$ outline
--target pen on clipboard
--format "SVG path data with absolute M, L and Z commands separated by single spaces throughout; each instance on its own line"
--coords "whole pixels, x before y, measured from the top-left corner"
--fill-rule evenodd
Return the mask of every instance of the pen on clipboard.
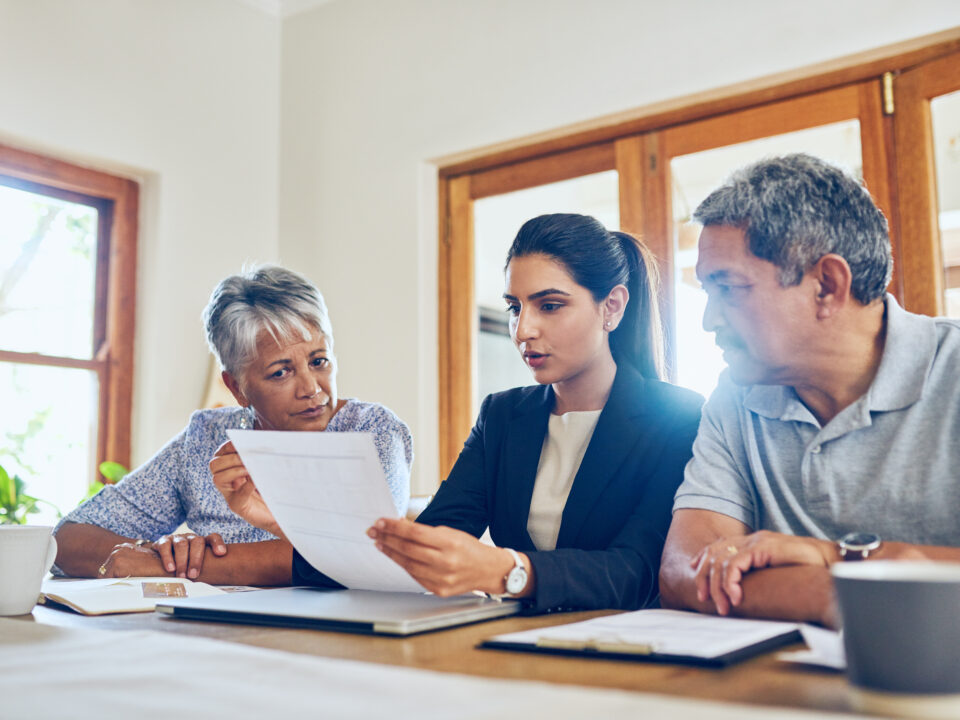
M 619 653 L 629 655 L 650 655 L 655 653 L 656 649 L 653 644 L 630 642 L 607 638 L 589 638 L 571 639 L 542 636 L 537 638 L 536 647 L 547 649 L 559 649 L 602 652 L 611 653 Z

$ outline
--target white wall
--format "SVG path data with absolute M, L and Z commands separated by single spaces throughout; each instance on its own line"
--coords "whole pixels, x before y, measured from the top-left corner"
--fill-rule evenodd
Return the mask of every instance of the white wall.
M 960 25 L 960 2 L 924 0 L 809 0 L 801 4 L 748 0 L 720 3 L 692 0 L 456 0 L 340 0 L 284 21 L 282 39 L 280 248 L 283 259 L 307 271 L 326 293 L 334 322 L 343 392 L 386 403 L 412 426 L 416 442 L 415 491 L 429 492 L 437 480 L 436 297 L 436 180 L 428 159 L 667 99 L 802 66 Z
M 664 99 L 797 67 L 959 25 L 960 5 L 953 0 L 810 0 L 800 6 L 756 0 L 715 3 L 686 0 L 338 0 L 281 21 L 235 0 L 0 0 L 0 141 L 40 150 L 143 179 L 134 408 L 134 461 L 143 460 L 180 428 L 202 394 L 207 357 L 198 316 L 214 283 L 247 260 L 280 260 L 317 280 L 327 296 L 336 332 L 343 393 L 386 403 L 411 424 L 416 441 L 415 491 L 429 491 L 437 481 L 436 298 L 436 175 L 430 159 Z
M 142 180 L 133 433 L 133 462 L 145 460 L 184 425 L 189 414 L 202 400 L 208 356 L 199 316 L 214 284 L 246 260 L 277 260 L 277 205 L 279 114 L 279 20 L 232 0 L 0 0 L 0 142 L 35 149 Z

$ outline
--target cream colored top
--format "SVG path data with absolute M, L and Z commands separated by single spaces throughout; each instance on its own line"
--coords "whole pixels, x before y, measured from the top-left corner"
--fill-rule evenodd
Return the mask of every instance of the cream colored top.
M 571 487 L 596 426 L 601 410 L 589 411 L 573 411 L 560 415 L 550 414 L 547 433 L 542 449 L 530 505 L 527 530 L 537 549 L 542 551 L 555 549 L 563 512 Z

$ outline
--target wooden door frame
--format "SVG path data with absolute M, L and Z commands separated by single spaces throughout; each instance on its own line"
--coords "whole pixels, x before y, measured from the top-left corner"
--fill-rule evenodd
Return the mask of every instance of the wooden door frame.
M 441 182 L 439 187 L 440 225 L 439 267 L 438 360 L 440 419 L 440 473 L 445 476 L 449 471 L 472 427 L 473 393 L 477 380 L 475 356 L 478 321 L 475 303 L 473 216 L 473 202 L 478 199 L 614 169 L 616 161 L 614 143 L 607 142 L 477 172 L 451 177 Z
M 935 155 L 930 106 L 932 98 L 960 90 L 960 52 L 919 65 L 898 75 L 895 82 L 896 124 L 896 168 L 900 186 L 899 209 L 902 242 L 905 249 L 902 272 L 904 280 L 904 306 L 912 311 L 938 316 L 944 312 L 944 284 L 942 254 L 939 226 Z
M 892 123 L 882 112 L 881 77 L 886 73 L 897 73 L 960 51 L 960 27 L 802 69 L 660 103 L 598 120 L 438 160 L 439 200 L 439 444 L 441 477 L 450 470 L 472 424 L 472 389 L 476 372 L 473 361 L 476 320 L 474 304 L 472 204 L 474 199 L 609 169 L 619 170 L 621 227 L 642 236 L 665 267 L 663 298 L 672 298 L 672 253 L 667 162 L 671 129 L 753 109 L 762 114 L 765 107 L 786 101 L 806 103 L 813 113 L 830 114 L 817 106 L 823 97 L 856 97 L 861 127 L 864 178 L 889 220 L 896 266 L 906 266 L 895 277 L 890 288 L 903 297 L 907 309 L 926 311 L 911 293 L 913 280 L 904 281 L 904 274 L 913 272 L 903 258 L 900 224 L 904 201 L 897 196 L 892 161 L 895 139 Z M 672 330 L 672 305 L 665 302 L 664 316 Z M 668 351 L 674 345 L 668 333 Z
M 663 176 L 656 184 L 665 189 L 672 187 L 671 160 L 676 157 L 849 120 L 857 120 L 859 124 L 864 183 L 876 203 L 888 218 L 892 217 L 894 206 L 886 149 L 892 141 L 892 127 L 883 114 L 883 87 L 879 77 L 723 114 L 673 126 L 660 132 L 655 165 Z M 665 240 L 656 245 L 664 246 L 659 257 L 669 266 L 663 277 L 672 282 L 674 228 L 668 197 L 661 200 L 663 210 L 653 225 L 644 226 L 643 237 L 649 239 L 662 236 Z M 676 316 L 673 289 L 665 282 L 662 312 L 668 335 L 675 331 Z M 900 264 L 898 234 L 895 223 L 890 222 L 890 235 L 893 248 L 895 275 L 888 289 L 900 298 L 902 286 L 901 279 L 896 269 Z

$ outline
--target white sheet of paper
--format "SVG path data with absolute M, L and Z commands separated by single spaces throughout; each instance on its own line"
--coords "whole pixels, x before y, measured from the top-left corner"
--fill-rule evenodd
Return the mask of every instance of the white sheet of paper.
M 615 720 L 853 720 L 853 715 L 743 704 L 549 682 L 483 677 L 311 655 L 185 635 L 178 631 L 182 623 L 153 622 L 168 632 L 137 631 L 139 625 L 124 624 L 124 630 L 63 627 L 0 617 L 0 688 L 3 692 L 3 718 L 49 718 L 94 717 L 98 720 L 193 720 L 248 717 L 285 718 L 331 717 L 352 720 L 413 717 L 421 719 L 530 717 L 569 720 L 592 718 Z M 391 657 L 412 655 L 408 662 L 424 661 L 419 652 L 434 654 L 431 643 L 408 645 L 412 641 L 387 639 L 378 642 L 403 646 Z M 785 678 L 783 695 L 788 703 L 798 686 Z M 278 646 L 305 651 L 295 642 L 270 641 Z M 473 653 L 465 646 L 456 652 Z
M 339 432 L 296 432 L 229 430 L 228 434 L 256 486 L 284 533 L 300 554 L 318 570 L 350 589 L 390 591 L 425 592 L 424 588 L 404 570 L 377 549 L 365 532 L 379 517 L 398 517 L 371 435 L 367 433 Z
M 782 652 L 777 655 L 778 660 L 822 667 L 841 671 L 846 669 L 845 652 L 841 633 L 816 626 L 805 624 L 800 629 L 803 638 L 809 649 L 790 652 Z
M 714 658 L 799 628 L 799 624 L 712 616 L 682 611 L 652 609 L 615 614 L 575 623 L 496 636 L 493 640 L 534 644 L 545 641 L 579 643 L 597 642 L 649 647 L 652 653 L 707 658 Z

